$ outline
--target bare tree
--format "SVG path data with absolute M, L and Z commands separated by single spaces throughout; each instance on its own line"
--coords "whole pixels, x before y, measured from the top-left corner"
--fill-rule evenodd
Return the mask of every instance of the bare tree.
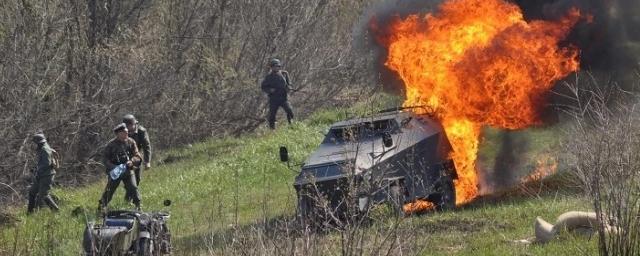
M 578 79 L 575 85 L 568 85 L 572 94 L 566 96 L 574 100 L 573 105 L 565 110 L 575 122 L 568 132 L 569 140 L 564 144 L 569 162 L 574 169 L 574 173 L 580 180 L 586 193 L 591 201 L 601 224 L 598 228 L 599 248 L 601 255 L 638 255 L 640 251 L 640 129 L 639 94 L 622 90 L 615 84 L 601 84 L 591 75 L 582 80 Z M 613 232 L 607 229 L 607 224 L 619 227 Z
M 126 112 L 135 114 L 151 132 L 153 142 L 156 148 L 170 147 L 212 136 L 235 135 L 256 129 L 264 123 L 266 97 L 259 91 L 259 83 L 267 71 L 266 62 L 273 57 L 281 58 L 291 74 L 297 91 L 290 97 L 300 117 L 320 107 L 332 105 L 340 95 L 370 86 L 373 75 L 367 76 L 373 57 L 355 52 L 351 30 L 368 1 L 355 3 L 345 0 L 307 1 L 284 1 L 172 0 L 152 1 L 146 0 L 124 1 L 21 0 L 0 3 L 0 86 L 3 92 L 0 98 L 0 140 L 3 157 L 0 161 L 0 181 L 17 190 L 25 188 L 32 153 L 27 138 L 35 131 L 44 131 L 54 148 L 61 152 L 64 162 L 58 180 L 67 185 L 82 184 L 102 173 L 97 160 L 101 148 L 112 136 L 110 130 Z M 0 193 L 1 197 L 15 199 L 10 191 L 3 189 Z

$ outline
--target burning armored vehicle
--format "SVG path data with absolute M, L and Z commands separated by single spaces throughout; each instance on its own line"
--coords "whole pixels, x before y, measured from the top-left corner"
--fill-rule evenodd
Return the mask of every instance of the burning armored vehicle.
M 146 212 L 123 210 L 116 210 L 105 213 L 101 224 L 92 223 L 88 223 L 85 230 L 82 243 L 85 255 L 126 255 L 147 256 L 166 255 L 170 254 L 172 249 L 171 242 L 171 234 L 168 228 L 167 222 L 170 216 L 167 212 Z M 172 203 L 167 199 L 164 206 L 168 206 Z
M 427 115 L 420 115 L 410 111 L 400 110 L 392 110 L 365 117 L 342 121 L 332 124 L 324 139 L 317 149 L 308 157 L 294 183 L 298 201 L 297 213 L 305 225 L 315 222 L 340 221 L 346 217 L 360 215 L 375 204 L 388 203 L 397 214 L 403 216 L 405 212 L 404 205 L 421 200 L 430 202 L 438 210 L 455 208 L 455 190 L 453 182 L 457 177 L 454 165 L 450 158 L 451 146 L 440 124 Z M 280 151 L 281 161 L 288 161 L 287 149 L 283 147 Z

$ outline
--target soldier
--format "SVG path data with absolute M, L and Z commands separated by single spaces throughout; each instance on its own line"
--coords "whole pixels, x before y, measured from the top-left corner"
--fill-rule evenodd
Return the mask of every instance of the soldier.
M 261 89 L 269 96 L 269 112 L 268 121 L 270 129 L 275 129 L 275 123 L 277 110 L 281 107 L 285 110 L 289 124 L 291 124 L 293 117 L 293 111 L 288 99 L 288 92 L 292 90 L 288 72 L 281 69 L 282 65 L 279 59 L 271 59 L 270 64 L 271 72 L 266 76 L 261 85 Z
M 127 126 L 128 132 L 128 136 L 134 140 L 139 150 L 142 150 L 142 154 L 144 161 L 144 168 L 151 168 L 151 149 L 150 142 L 147 130 L 143 126 L 139 124 L 135 117 L 131 114 L 128 114 L 123 117 L 123 121 Z M 134 169 L 136 179 L 136 183 L 139 187 L 141 179 L 141 167 L 137 165 Z
M 134 166 L 139 165 L 142 159 L 138 151 L 135 141 L 128 137 L 128 130 L 125 123 L 121 123 L 112 130 L 117 136 L 108 143 L 103 152 L 104 162 L 108 176 L 108 181 L 104 192 L 100 201 L 101 208 L 104 209 L 112 199 L 113 194 L 121 182 L 123 182 L 127 193 L 131 195 L 132 200 L 138 210 L 140 209 L 140 198 L 133 170 Z M 115 168 L 123 164 L 127 168 L 118 176 Z
M 52 211 L 56 212 L 60 209 L 51 197 L 49 193 L 54 179 L 56 163 L 53 154 L 55 152 L 48 144 L 44 134 L 38 133 L 32 137 L 33 142 L 37 145 L 36 155 L 37 163 L 34 173 L 34 180 L 29 192 L 27 213 L 31 214 L 42 199 L 47 204 Z

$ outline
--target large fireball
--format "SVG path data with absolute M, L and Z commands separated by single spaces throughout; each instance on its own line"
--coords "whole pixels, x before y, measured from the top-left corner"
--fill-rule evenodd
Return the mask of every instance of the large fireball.
M 405 106 L 427 105 L 434 110 L 436 116 L 442 123 L 454 150 L 452 154 L 458 173 L 459 178 L 456 183 L 457 204 L 468 202 L 478 195 L 476 162 L 481 127 L 490 126 L 506 129 L 520 129 L 541 123 L 540 114 L 545 105 L 545 96 L 557 81 L 579 69 L 578 50 L 571 47 L 562 48 L 558 46 L 581 17 L 577 9 L 570 10 L 563 19 L 555 21 L 525 21 L 521 11 L 516 5 L 502 0 L 451 0 L 443 3 L 437 13 L 423 16 L 413 15 L 403 19 L 398 19 L 386 25 L 375 24 L 379 42 L 387 48 L 388 56 L 385 65 L 399 75 L 406 87 Z

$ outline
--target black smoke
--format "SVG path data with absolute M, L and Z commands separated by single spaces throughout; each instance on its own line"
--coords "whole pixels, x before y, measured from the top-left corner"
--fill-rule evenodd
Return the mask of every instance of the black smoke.
M 640 50 L 638 46 L 640 39 L 640 1 L 636 0 L 514 0 L 522 9 L 526 20 L 552 20 L 557 19 L 566 13 L 572 8 L 577 8 L 584 13 L 593 16 L 592 21 L 579 23 L 564 42 L 576 46 L 580 49 L 581 69 L 599 73 L 606 73 L 611 76 L 623 76 L 638 68 Z
M 526 20 L 557 20 L 568 13 L 571 8 L 576 8 L 592 17 L 591 22 L 586 19 L 577 24 L 561 46 L 572 46 L 580 48 L 581 70 L 616 78 L 623 84 L 625 80 L 632 80 L 634 71 L 640 67 L 640 0 L 509 0 L 521 8 Z M 375 33 L 380 33 L 380 28 L 376 31 L 371 30 L 373 22 L 383 27 L 394 19 L 403 18 L 413 14 L 423 15 L 436 12 L 443 0 L 386 0 L 374 4 L 363 15 L 359 23 L 354 30 L 354 37 L 358 48 L 374 50 L 378 56 L 379 61 L 375 64 L 375 68 L 379 71 L 381 83 L 388 89 L 400 92 L 404 86 L 395 73 L 386 69 L 383 64 L 386 57 L 385 49 L 376 40 Z
M 494 177 L 490 180 L 493 182 L 492 187 L 506 187 L 511 185 L 517 177 L 514 177 L 514 171 L 518 166 L 521 161 L 521 157 L 518 156 L 522 154 L 523 149 L 527 143 L 516 143 L 515 140 L 509 131 L 503 131 L 501 134 L 501 145 L 495 160 L 493 171 Z

